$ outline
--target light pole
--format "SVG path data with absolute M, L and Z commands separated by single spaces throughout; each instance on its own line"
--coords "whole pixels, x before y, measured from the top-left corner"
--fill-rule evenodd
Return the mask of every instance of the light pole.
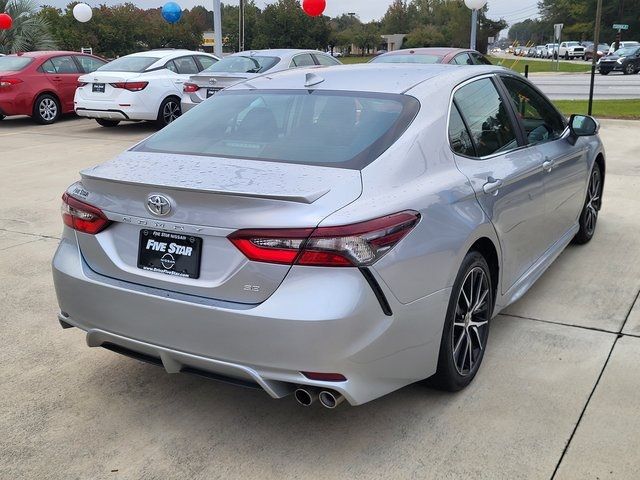
M 221 58 L 222 58 L 222 38 L 221 15 L 221 0 L 213 0 L 214 24 L 214 54 Z
M 486 4 L 488 0 L 464 0 L 465 5 L 472 10 L 471 28 L 470 47 L 472 50 L 476 50 L 477 33 L 478 13 L 479 9 L 482 9 Z

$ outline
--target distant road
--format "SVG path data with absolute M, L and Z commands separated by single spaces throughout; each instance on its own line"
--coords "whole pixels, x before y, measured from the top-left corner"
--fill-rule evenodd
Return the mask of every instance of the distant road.
M 588 99 L 590 74 L 537 74 L 533 73 L 528 78 L 551 99 Z M 594 95 L 594 99 L 623 99 L 640 98 L 640 74 L 630 75 L 624 75 L 620 73 L 612 73 L 606 76 L 596 73 Z

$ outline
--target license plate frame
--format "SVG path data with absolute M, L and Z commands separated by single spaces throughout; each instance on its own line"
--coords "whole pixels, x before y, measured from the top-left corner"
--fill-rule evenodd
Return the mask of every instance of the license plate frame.
M 106 84 L 104 83 L 93 83 L 92 86 L 92 92 L 95 93 L 105 93 Z
M 200 275 L 201 261 L 203 239 L 200 237 L 156 230 L 142 229 L 139 234 L 138 256 L 137 267 L 143 270 L 181 278 L 199 279 Z
M 207 98 L 209 98 L 221 90 L 218 88 L 207 88 L 206 95 Z

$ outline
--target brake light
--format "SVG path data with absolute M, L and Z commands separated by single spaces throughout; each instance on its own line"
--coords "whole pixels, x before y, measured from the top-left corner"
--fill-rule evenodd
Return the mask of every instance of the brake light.
M 100 209 L 80 201 L 65 193 L 62 197 L 62 206 L 61 211 L 64 224 L 73 229 L 88 234 L 96 234 L 105 229 L 111 223 Z
M 120 89 L 125 89 L 129 91 L 135 92 L 140 91 L 145 89 L 149 82 L 118 82 L 116 83 L 109 83 L 112 87 Z
M 1 79 L 0 80 L 0 88 L 5 87 L 10 87 L 24 82 L 20 79 L 18 78 L 3 78 Z
M 77 85 L 78 88 L 83 87 L 89 84 L 87 83 L 89 82 L 83 82 L 79 81 L 78 80 Z
M 186 83 L 183 85 L 183 89 L 184 93 L 193 93 L 197 92 L 200 88 L 198 85 L 191 83 Z
M 417 212 L 405 211 L 376 219 L 347 226 L 291 229 L 240 230 L 231 234 L 228 238 L 247 258 L 253 261 L 294 265 L 341 267 L 359 267 L 371 265 L 388 252 L 414 228 L 420 217 Z

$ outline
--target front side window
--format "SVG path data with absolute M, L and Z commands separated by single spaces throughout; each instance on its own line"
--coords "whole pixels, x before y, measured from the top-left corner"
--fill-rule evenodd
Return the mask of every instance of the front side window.
M 529 85 L 522 81 L 513 77 L 510 76 L 506 77 L 501 77 L 513 103 L 518 116 L 523 124 L 528 144 L 542 143 L 560 138 L 565 129 L 565 123 L 563 117 L 553 108 L 549 102 Z
M 61 56 L 59 57 L 55 57 L 51 59 L 51 63 L 57 74 L 73 74 L 80 73 L 76 63 L 71 56 Z
M 292 90 L 236 90 L 221 92 L 177 120 L 138 146 L 135 150 L 228 158 L 233 158 L 361 169 L 378 157 L 397 140 L 413 120 L 419 109 L 419 101 L 413 97 L 405 95 L 347 92 Z
M 462 86 L 454 95 L 454 100 L 467 124 L 478 158 L 498 153 L 503 153 L 518 147 L 514 126 L 511 120 L 507 103 L 501 98 L 492 80 L 487 77 Z

